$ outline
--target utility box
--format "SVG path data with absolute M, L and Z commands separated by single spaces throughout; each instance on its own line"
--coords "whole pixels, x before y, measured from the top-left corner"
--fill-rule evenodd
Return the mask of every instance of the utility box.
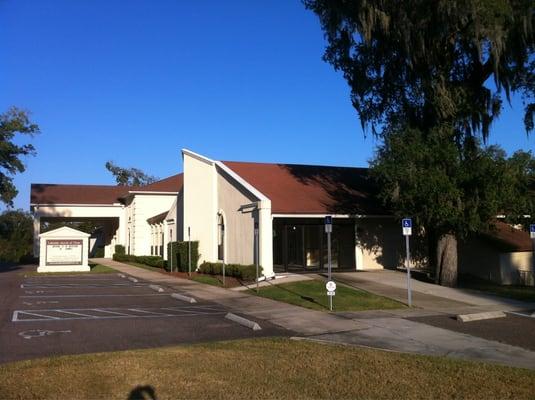
M 40 245 L 40 251 L 38 272 L 89 272 L 88 257 L 89 234 L 67 227 L 62 227 L 39 235 Z

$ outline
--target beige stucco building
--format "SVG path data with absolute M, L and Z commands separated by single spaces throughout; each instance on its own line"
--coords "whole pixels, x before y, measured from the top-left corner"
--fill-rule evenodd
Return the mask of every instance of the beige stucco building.
M 340 270 L 362 270 L 403 267 L 404 241 L 398 221 L 373 200 L 374 187 L 365 168 L 357 168 L 217 161 L 188 150 L 182 150 L 184 172 L 144 187 L 33 184 L 31 205 L 35 218 L 35 238 L 43 221 L 94 220 L 102 222 L 105 257 L 111 257 L 116 244 L 124 245 L 128 254 L 141 255 L 160 255 L 167 260 L 167 242 L 193 240 L 199 242 L 200 261 L 223 261 L 235 264 L 253 264 L 258 259 L 267 278 L 280 271 L 320 271 L 327 267 L 326 236 L 324 229 L 324 218 L 328 215 L 333 217 L 332 249 L 333 253 L 333 268 Z M 36 240 L 34 248 L 35 255 L 39 254 L 39 244 Z

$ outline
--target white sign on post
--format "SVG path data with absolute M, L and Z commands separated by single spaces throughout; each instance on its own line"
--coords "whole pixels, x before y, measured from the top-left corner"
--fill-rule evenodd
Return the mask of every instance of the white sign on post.
M 402 220 L 402 224 L 403 234 L 404 236 L 408 236 L 412 235 L 412 219 L 410 218 L 405 218 L 403 219 Z
M 327 295 L 329 296 L 333 296 L 335 295 L 336 287 L 336 283 L 333 281 L 328 281 L 325 286 L 327 291 Z
M 530 237 L 531 239 L 535 239 L 535 224 L 530 224 Z

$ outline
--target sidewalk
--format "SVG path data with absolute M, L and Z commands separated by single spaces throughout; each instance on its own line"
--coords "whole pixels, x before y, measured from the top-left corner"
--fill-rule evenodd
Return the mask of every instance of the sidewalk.
M 535 304 L 492 295 L 472 290 L 446 287 L 411 279 L 411 283 L 414 306 L 429 311 L 444 313 L 467 313 L 485 311 L 511 311 L 527 309 L 535 309 Z M 406 274 L 399 271 L 381 270 L 376 271 L 342 272 L 333 274 L 335 281 L 379 295 L 395 299 L 406 304 L 407 300 L 407 281 Z
M 109 266 L 121 272 L 149 282 L 157 283 L 200 300 L 211 301 L 222 305 L 236 313 L 260 320 L 265 320 L 294 332 L 298 336 L 306 339 L 372 347 L 403 352 L 454 357 L 527 368 L 535 369 L 535 353 L 524 349 L 440 328 L 433 327 L 422 323 L 406 320 L 402 316 L 430 313 L 425 310 L 396 310 L 354 313 L 330 313 L 310 310 L 248 294 L 242 291 L 238 292 L 158 273 L 106 259 L 93 259 L 97 263 Z

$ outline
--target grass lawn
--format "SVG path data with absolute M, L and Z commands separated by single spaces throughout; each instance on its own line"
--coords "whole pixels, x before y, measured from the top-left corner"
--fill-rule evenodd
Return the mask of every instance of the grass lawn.
M 264 297 L 312 309 L 325 311 L 329 309 L 329 302 L 325 287 L 325 282 L 318 280 L 308 280 L 303 281 L 280 284 L 260 288 L 258 295 Z M 379 296 L 363 291 L 338 285 L 333 301 L 333 311 L 356 311 L 404 308 L 403 304 L 387 298 Z M 256 294 L 256 290 L 251 290 L 250 293 Z
M 145 264 L 133 262 L 122 261 L 120 262 L 126 264 L 130 265 L 144 269 L 155 272 L 163 273 L 167 273 L 166 272 L 164 269 L 160 268 L 152 267 Z
M 113 273 L 117 272 L 117 271 L 107 266 L 99 264 L 94 264 L 90 263 L 89 265 L 91 269 L 89 272 L 52 272 L 40 273 L 36 271 L 26 272 L 21 273 L 26 276 L 44 276 L 67 275 L 91 274 Z
M 450 399 L 528 399 L 533 398 L 535 382 L 534 371 L 435 357 L 413 355 L 284 339 L 257 339 L 143 350 L 59 357 L 0 365 L 0 392 L 5 399 L 106 399 L 151 398 L 138 396 L 142 388 L 154 392 L 155 398 L 218 399 L 320 399 L 332 398 L 353 399 L 357 398 Z M 131 396 L 137 390 L 138 397 Z
M 500 285 L 475 278 L 470 277 L 460 280 L 459 286 L 464 288 L 473 289 L 490 293 L 502 297 L 523 301 L 535 302 L 535 287 L 508 285 Z

